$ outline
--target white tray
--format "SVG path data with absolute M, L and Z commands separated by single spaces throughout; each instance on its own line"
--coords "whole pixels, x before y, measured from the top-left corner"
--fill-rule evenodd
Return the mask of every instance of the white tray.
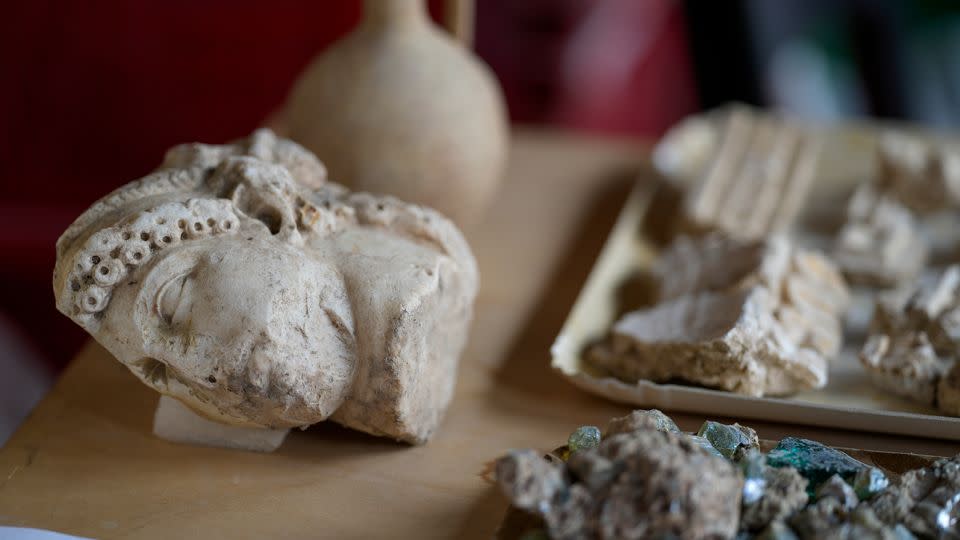
M 651 263 L 656 255 L 656 247 L 643 237 L 642 226 L 657 183 L 650 181 L 639 182 L 628 199 L 599 257 L 551 349 L 553 367 L 577 386 L 589 392 L 614 400 L 638 406 L 699 413 L 877 432 L 960 440 L 960 418 L 941 416 L 933 409 L 874 389 L 862 371 L 853 350 L 846 350 L 831 364 L 828 385 L 822 389 L 787 398 L 755 398 L 699 387 L 641 381 L 634 386 L 613 378 L 596 376 L 583 361 L 582 354 L 587 345 L 605 336 L 615 321 L 617 310 L 617 289 L 630 276 Z M 873 145 L 878 129 L 860 126 L 832 130 L 825 135 L 831 138 L 809 207 L 817 209 L 817 200 L 833 199 L 840 192 L 871 174 Z

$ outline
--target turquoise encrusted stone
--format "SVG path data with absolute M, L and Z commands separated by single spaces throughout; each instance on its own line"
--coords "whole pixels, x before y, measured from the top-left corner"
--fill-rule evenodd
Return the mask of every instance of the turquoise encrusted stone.
M 731 425 L 726 425 L 716 422 L 707 420 L 704 423 L 696 435 L 706 438 L 725 458 L 732 459 L 738 448 L 743 447 L 753 447 L 757 445 L 756 435 L 755 432 L 737 424 Z
M 570 452 L 574 452 L 596 448 L 600 444 L 601 438 L 601 433 L 598 427 L 594 426 L 582 426 L 578 428 L 569 436 L 567 445 Z
M 886 488 L 889 484 L 889 479 L 881 470 L 874 467 L 869 467 L 859 470 L 856 474 L 853 481 L 853 487 L 860 500 L 868 500 Z
M 774 467 L 795 467 L 801 475 L 811 481 L 808 490 L 815 491 L 819 485 L 835 474 L 847 481 L 853 481 L 855 474 L 868 466 L 844 453 L 817 442 L 805 439 L 792 437 L 786 437 L 772 450 L 767 454 L 767 465 Z

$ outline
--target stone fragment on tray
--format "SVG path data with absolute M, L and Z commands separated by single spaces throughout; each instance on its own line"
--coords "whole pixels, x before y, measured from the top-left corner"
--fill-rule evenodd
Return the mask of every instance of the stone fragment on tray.
M 732 538 L 737 530 L 742 480 L 732 464 L 727 460 L 711 455 L 683 435 L 654 429 L 641 429 L 605 437 L 598 447 L 573 454 L 568 464 L 569 474 L 557 474 L 556 469 L 525 463 L 537 455 L 531 452 L 509 454 L 497 462 L 497 483 L 514 505 L 540 517 L 550 538 L 641 538 L 668 537 L 682 539 L 709 538 Z M 565 483 L 557 487 L 558 476 Z
M 842 339 L 840 318 L 850 299 L 842 278 L 823 255 L 793 247 L 784 237 L 774 237 L 758 242 L 738 240 L 719 235 L 709 235 L 696 239 L 678 238 L 651 271 L 663 301 L 651 307 L 628 313 L 615 324 L 608 339 L 588 349 L 587 362 L 625 381 L 651 380 L 655 382 L 682 381 L 754 396 L 785 395 L 825 385 L 827 376 L 827 359 L 839 351 Z
M 877 188 L 899 201 L 911 210 L 919 214 L 926 214 L 960 206 L 960 147 L 955 143 L 926 141 L 914 136 L 890 130 L 881 136 L 878 146 L 878 169 Z
M 225 146 L 185 145 L 171 149 L 159 170 L 104 197 L 81 215 L 58 240 L 54 287 L 58 309 L 90 333 L 145 384 L 187 406 L 176 414 L 159 414 L 155 432 L 169 438 L 201 442 L 195 422 L 179 422 L 189 414 L 240 429 L 288 430 L 331 419 L 352 428 L 413 443 L 423 443 L 432 436 L 453 394 L 459 356 L 465 341 L 477 287 L 477 267 L 468 245 L 456 226 L 437 212 L 388 197 L 352 192 L 327 181 L 324 166 L 304 148 L 260 129 L 248 138 Z M 277 434 L 265 443 L 243 433 L 229 431 L 211 436 L 210 442 L 269 449 L 278 444 Z
M 705 150 L 693 154 L 710 156 L 702 166 L 700 156 L 691 170 L 698 173 L 686 190 L 678 226 L 680 232 L 699 232 L 719 230 L 746 238 L 756 239 L 791 228 L 807 199 L 819 162 L 822 145 L 820 139 L 793 121 L 753 111 L 744 107 L 735 107 L 726 112 L 712 138 L 703 137 Z M 684 142 L 697 141 L 696 137 L 688 135 Z M 667 155 L 667 150 L 660 150 L 658 154 Z
M 875 386 L 928 405 L 937 407 L 946 414 L 960 415 L 960 373 L 957 367 L 957 357 L 960 350 L 960 266 L 950 266 L 934 280 L 922 280 L 897 310 L 897 301 L 880 302 L 876 311 L 876 320 L 872 326 L 872 332 L 861 349 L 860 360 Z
M 856 284 L 890 287 L 909 282 L 917 277 L 923 269 L 929 254 L 928 243 L 912 213 L 899 202 L 879 192 L 871 185 L 864 185 L 854 193 L 847 210 L 847 221 L 836 237 L 833 253 L 833 258 L 848 280 Z

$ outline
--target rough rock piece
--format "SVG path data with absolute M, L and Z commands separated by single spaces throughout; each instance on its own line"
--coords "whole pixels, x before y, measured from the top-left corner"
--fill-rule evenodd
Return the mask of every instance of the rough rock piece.
M 879 176 L 876 183 L 879 189 L 900 201 L 913 211 L 923 214 L 960 206 L 960 150 L 955 143 L 935 144 L 907 134 L 892 131 L 886 133 L 881 137 L 878 147 Z
M 669 537 L 686 539 L 714 537 L 731 538 L 736 532 L 739 512 L 741 479 L 731 463 L 711 455 L 682 435 L 651 429 L 643 429 L 606 437 L 598 448 L 574 453 L 567 465 L 572 483 L 557 488 L 557 478 L 564 477 L 548 464 L 544 466 L 527 463 L 537 455 L 531 451 L 511 453 L 498 464 L 497 475 L 504 492 L 518 506 L 541 516 L 551 538 L 638 538 Z
M 885 287 L 891 287 L 914 280 L 923 269 L 930 251 L 928 243 L 910 211 L 898 202 L 875 191 L 874 186 L 864 185 L 856 191 L 849 204 L 847 212 L 847 221 L 837 236 L 834 247 L 833 258 L 849 281 L 856 284 Z
M 915 536 L 901 524 L 890 526 L 879 520 L 870 508 L 862 504 L 851 511 L 843 508 L 841 503 L 834 497 L 826 497 L 793 516 L 790 521 L 803 540 L 915 540 Z
M 842 340 L 840 319 L 850 297 L 842 279 L 826 258 L 816 253 L 794 248 L 786 238 L 776 237 L 757 242 L 737 240 L 715 234 L 694 240 L 679 238 L 651 271 L 662 303 L 629 313 L 616 323 L 609 339 L 588 350 L 587 361 L 630 383 L 643 379 L 659 382 L 678 380 L 750 395 L 784 395 L 822 386 L 827 380 L 827 358 L 837 354 Z
M 815 496 L 817 500 L 827 497 L 832 497 L 838 500 L 843 508 L 848 511 L 853 510 L 859 502 L 859 498 L 853 488 L 842 478 L 839 475 L 835 474 L 817 488 Z
M 716 449 L 726 458 L 732 459 L 738 450 L 754 448 L 759 448 L 759 442 L 756 432 L 751 428 L 736 423 L 732 425 L 726 425 L 708 420 L 704 422 L 697 434 L 698 436 L 706 438 L 711 444 Z
M 567 487 L 560 467 L 544 459 L 534 450 L 520 450 L 511 452 L 497 460 L 495 470 L 497 482 L 503 492 L 517 508 L 538 512 L 546 511 L 555 494 Z
M 776 302 L 766 289 L 758 287 L 750 290 L 686 296 L 650 309 L 630 313 L 615 324 L 610 340 L 591 349 L 587 357 L 593 364 L 626 381 L 650 380 L 656 382 L 679 380 L 753 396 L 790 394 L 800 390 L 823 387 L 827 376 L 827 360 L 813 349 L 798 347 L 771 313 L 770 306 Z
M 848 512 L 840 501 L 833 497 L 824 497 L 809 505 L 797 512 L 789 519 L 789 523 L 803 540 L 825 538 L 829 534 L 841 538 L 846 538 L 849 534 L 843 529 L 848 528 L 847 523 Z
M 854 478 L 853 487 L 860 500 L 868 500 L 884 490 L 889 484 L 889 479 L 883 471 L 875 467 L 869 467 L 858 471 Z
M 960 455 L 951 458 L 938 460 L 931 466 L 907 472 L 867 503 L 880 520 L 890 525 L 902 523 L 917 536 L 935 538 L 960 538 Z
M 746 289 L 754 285 L 763 285 L 778 292 L 790 265 L 791 245 L 785 237 L 775 236 L 759 241 L 745 241 L 720 233 L 713 233 L 700 237 L 679 236 L 675 239 L 653 264 L 650 272 L 656 291 L 656 299 L 661 302 L 698 292 Z
M 866 368 L 873 384 L 879 388 L 930 405 L 935 405 L 938 384 L 941 377 L 951 366 L 951 359 L 942 359 L 938 356 L 924 333 L 920 332 L 893 338 L 887 335 L 871 335 L 865 343 L 860 355 L 861 364 Z
M 648 380 L 658 382 L 679 380 L 753 396 L 789 394 L 798 390 L 821 387 L 826 382 L 827 364 L 824 358 L 811 349 L 798 349 L 768 309 L 774 300 L 766 289 L 756 288 L 745 292 L 709 293 L 685 297 L 648 309 L 630 313 L 615 324 L 610 341 L 594 347 L 587 356 L 593 364 L 626 381 Z
M 764 487 L 762 495 L 757 501 L 751 504 L 744 504 L 741 520 L 741 528 L 748 530 L 757 530 L 762 529 L 775 522 L 786 519 L 805 506 L 808 501 L 807 486 L 809 482 L 794 469 L 790 467 L 777 468 L 773 467 L 765 467 L 763 471 Z
M 755 241 L 746 241 L 722 234 L 711 234 L 698 238 L 679 236 L 658 258 L 650 272 L 660 302 L 698 293 L 749 289 L 754 286 L 764 286 L 775 296 L 783 296 L 783 306 L 802 316 L 787 317 L 792 322 L 799 318 L 809 326 L 828 318 L 841 315 L 849 306 L 850 295 L 843 278 L 828 258 L 817 252 L 798 248 L 785 236 L 773 236 Z M 833 325 L 826 324 L 827 328 L 809 331 L 814 335 L 832 335 Z M 824 354 L 834 354 L 836 345 L 823 347 Z
M 178 400 L 203 417 L 232 426 L 278 429 L 306 426 L 329 418 L 355 429 L 420 444 L 432 436 L 452 395 L 458 358 L 466 336 L 477 286 L 477 266 L 462 234 L 437 212 L 386 197 L 350 192 L 326 181 L 323 166 L 303 148 L 261 129 L 246 140 L 225 146 L 187 145 L 171 149 L 161 169 L 102 198 L 77 219 L 58 240 L 54 287 L 58 309 L 83 327 L 147 385 Z
M 592 426 L 582 426 L 578 428 L 569 436 L 567 446 L 571 452 L 575 452 L 594 448 L 598 446 L 601 440 L 601 434 L 599 428 Z
M 947 414 L 960 415 L 960 373 L 956 367 L 960 344 L 960 266 L 951 266 L 934 280 L 922 280 L 905 302 L 899 298 L 878 304 L 876 319 L 872 326 L 872 331 L 861 351 L 860 360 L 875 385 L 883 389 L 938 408 Z
M 688 191 L 683 204 L 683 218 L 679 225 L 682 230 L 720 230 L 747 238 L 761 238 L 773 232 L 786 230 L 792 225 L 806 201 L 816 170 L 821 148 L 820 141 L 792 122 L 771 116 L 756 114 L 745 108 L 734 108 L 723 120 L 708 163 Z
M 634 410 L 628 415 L 611 419 L 608 423 L 605 431 L 604 436 L 607 437 L 621 433 L 626 433 L 643 429 L 650 429 L 680 433 L 680 430 L 671 418 L 659 410 L 655 409 L 649 410 Z

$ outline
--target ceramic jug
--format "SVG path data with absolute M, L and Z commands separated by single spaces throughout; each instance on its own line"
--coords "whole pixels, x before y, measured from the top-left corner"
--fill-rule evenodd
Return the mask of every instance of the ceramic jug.
M 353 189 L 394 195 L 405 200 L 434 207 L 464 226 L 480 217 L 498 185 L 507 153 L 508 125 L 501 92 L 493 73 L 461 43 L 430 21 L 424 0 L 365 0 L 363 18 L 357 29 L 319 55 L 296 82 L 285 109 L 285 123 L 291 137 L 317 154 L 327 167 L 331 179 Z M 460 34 L 469 34 L 471 0 L 447 2 L 448 26 L 460 29 Z

